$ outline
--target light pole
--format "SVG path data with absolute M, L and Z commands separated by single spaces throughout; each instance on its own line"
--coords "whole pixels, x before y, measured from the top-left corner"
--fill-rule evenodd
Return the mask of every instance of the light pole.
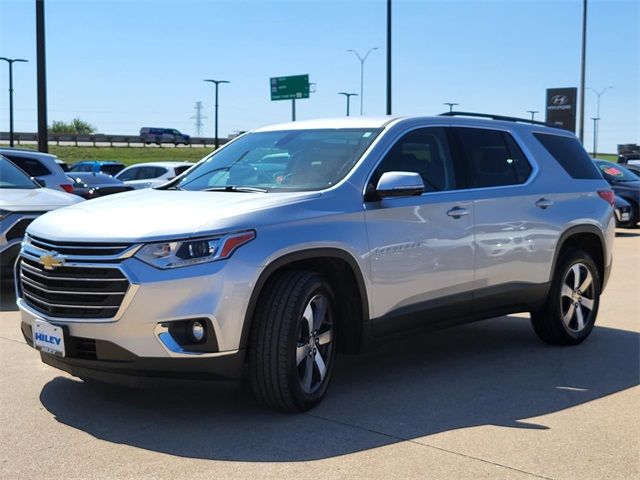
M 526 111 L 531 114 L 531 123 L 534 123 L 535 118 L 535 114 L 538 113 L 539 113 L 539 111 L 535 111 L 530 110 Z
M 367 58 L 371 52 L 378 49 L 378 47 L 370 48 L 364 56 L 362 56 L 356 51 L 352 49 L 346 50 L 349 52 L 353 52 L 356 56 L 360 62 L 361 66 L 360 85 L 360 115 L 363 115 L 363 94 L 364 72 L 364 64 Z
M 358 96 L 358 94 L 357 93 L 339 92 L 337 93 L 340 95 L 344 95 L 346 98 L 346 116 L 350 116 L 350 97 L 353 96 Z
M 203 81 L 213 83 L 215 86 L 215 96 L 214 119 L 214 131 L 215 129 L 214 138 L 214 148 L 217 150 L 219 146 L 218 129 L 218 107 L 219 109 L 218 100 L 218 94 L 219 84 L 227 84 L 231 82 L 224 80 L 220 80 L 206 79 Z
M 580 87 L 579 108 L 580 112 L 578 133 L 578 137 L 581 143 L 584 143 L 584 108 L 585 86 L 586 55 L 587 29 L 587 0 L 583 0 L 582 31 L 581 59 L 580 82 Z
M 597 140 L 599 124 L 600 116 L 600 98 L 608 89 L 612 89 L 614 86 L 608 86 L 599 92 L 592 88 L 587 86 L 587 88 L 595 93 L 597 97 L 597 102 L 596 121 L 594 121 L 594 157 L 597 150 Z
M 451 112 L 453 111 L 453 107 L 459 105 L 458 103 L 446 102 L 445 101 L 444 105 L 448 105 L 449 107 L 449 112 Z
M 13 63 L 20 62 L 28 62 L 28 60 L 22 59 L 12 59 L 4 57 L 0 57 L 0 60 L 3 60 L 7 62 L 9 66 L 9 129 L 9 133 L 10 147 L 14 147 L 14 133 L 13 102 Z
M 596 158 L 597 154 L 597 131 L 598 121 L 601 119 L 598 117 L 590 117 L 593 121 L 593 158 Z

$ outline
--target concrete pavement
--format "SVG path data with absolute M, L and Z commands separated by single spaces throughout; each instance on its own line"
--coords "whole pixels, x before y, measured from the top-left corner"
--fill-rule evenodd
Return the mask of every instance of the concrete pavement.
M 543 345 L 532 332 L 527 315 L 516 315 L 393 341 L 366 354 L 339 358 L 332 386 L 323 404 L 305 415 L 277 414 L 259 407 L 243 386 L 232 383 L 204 385 L 174 383 L 142 390 L 87 384 L 41 363 L 38 354 L 23 342 L 11 292 L 3 289 L 0 320 L 0 478 L 120 479 L 125 478 L 364 478 L 490 478 L 625 479 L 640 476 L 640 231 L 620 230 L 616 240 L 614 271 L 601 303 L 598 322 L 590 338 L 578 347 L 560 348 Z

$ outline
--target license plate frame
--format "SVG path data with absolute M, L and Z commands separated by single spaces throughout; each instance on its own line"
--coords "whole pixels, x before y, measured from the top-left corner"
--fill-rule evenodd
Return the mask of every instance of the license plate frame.
M 35 319 L 32 327 L 33 335 L 33 344 L 36 349 L 43 352 L 61 357 L 66 357 L 65 338 L 65 333 L 62 327 L 54 325 L 41 319 Z

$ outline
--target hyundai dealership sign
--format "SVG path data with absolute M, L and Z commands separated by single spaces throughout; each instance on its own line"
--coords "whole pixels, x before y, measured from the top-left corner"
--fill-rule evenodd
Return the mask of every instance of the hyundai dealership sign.
M 575 133 L 576 125 L 576 113 L 577 107 L 576 103 L 577 95 L 577 88 L 573 87 L 569 88 L 559 88 L 547 89 L 546 94 L 546 124 L 571 131 Z

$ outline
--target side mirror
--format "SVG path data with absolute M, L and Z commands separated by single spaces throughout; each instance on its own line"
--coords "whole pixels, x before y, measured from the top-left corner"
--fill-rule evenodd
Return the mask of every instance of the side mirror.
M 421 176 L 417 173 L 409 172 L 391 171 L 383 174 L 378 182 L 376 189 L 376 193 L 380 198 L 403 196 L 414 196 L 422 194 L 425 189 L 424 183 Z
M 46 187 L 46 183 L 45 180 L 39 177 L 31 177 L 32 180 L 36 182 L 36 183 L 42 187 Z

